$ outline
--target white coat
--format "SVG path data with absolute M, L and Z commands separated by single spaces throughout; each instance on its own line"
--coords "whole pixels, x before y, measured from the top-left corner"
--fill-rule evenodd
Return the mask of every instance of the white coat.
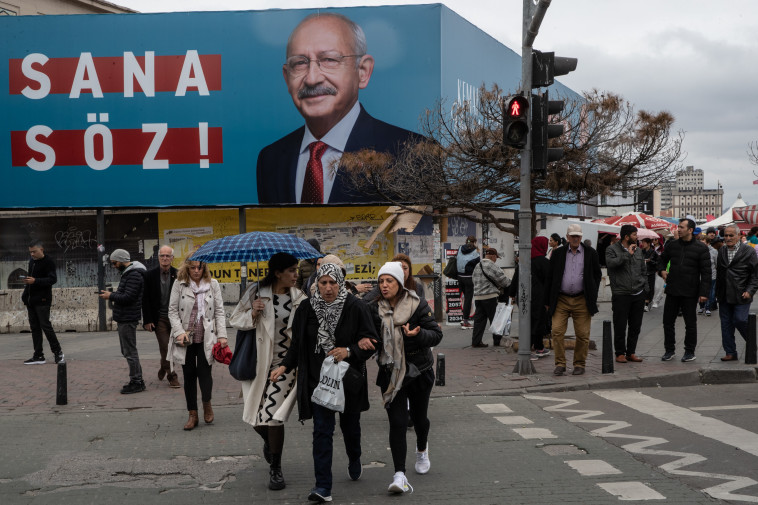
M 241 382 L 244 403 L 243 412 L 243 421 L 255 426 L 258 422 L 258 412 L 265 390 L 273 359 L 275 331 L 275 317 L 273 303 L 273 292 L 271 286 L 262 287 L 258 292 L 258 284 L 253 284 L 248 288 L 232 314 L 230 321 L 233 327 L 244 330 L 255 328 L 256 334 L 257 361 L 256 366 L 256 379 Z M 274 415 L 274 419 L 283 422 L 287 420 L 297 400 L 296 386 L 294 386 Z M 286 332 L 291 338 L 292 332 L 292 325 L 295 313 L 300 303 L 308 297 L 299 289 L 292 287 L 289 291 L 291 302 L 291 311 Z M 265 304 L 264 310 L 254 322 L 252 319 L 252 304 L 251 300 L 255 298 L 256 293 Z
M 176 346 L 175 341 L 177 336 L 187 332 L 191 325 L 190 317 L 195 301 L 195 296 L 188 282 L 176 280 L 173 285 L 168 310 L 168 315 L 171 326 L 171 336 L 169 342 L 168 358 L 171 363 L 171 370 L 174 371 L 175 365 L 184 365 L 186 357 L 186 347 Z M 218 338 L 226 338 L 226 317 L 224 312 L 222 294 L 217 279 L 211 279 L 211 289 L 203 294 L 205 298 L 205 311 L 203 315 L 204 343 L 205 356 L 209 364 L 213 364 L 212 349 Z

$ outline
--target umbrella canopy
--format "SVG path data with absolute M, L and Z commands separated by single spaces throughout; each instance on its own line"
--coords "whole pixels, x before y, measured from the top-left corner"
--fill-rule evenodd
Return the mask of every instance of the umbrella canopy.
M 309 259 L 323 256 L 305 240 L 293 235 L 271 232 L 250 232 L 244 234 L 229 236 L 212 240 L 202 245 L 191 257 L 190 261 L 200 261 L 208 263 L 267 261 L 276 253 L 283 252 L 291 254 L 299 259 Z
M 640 240 L 646 238 L 654 239 L 658 239 L 659 237 L 657 233 L 651 230 L 643 228 L 639 228 L 637 232 L 637 236 L 638 240 Z
M 626 224 L 630 224 L 640 228 L 644 228 L 653 230 L 660 229 L 664 229 L 668 230 L 672 229 L 675 225 L 662 219 L 639 212 L 633 212 L 620 216 L 615 216 L 594 220 L 591 222 L 599 222 L 607 224 L 611 224 L 620 226 Z

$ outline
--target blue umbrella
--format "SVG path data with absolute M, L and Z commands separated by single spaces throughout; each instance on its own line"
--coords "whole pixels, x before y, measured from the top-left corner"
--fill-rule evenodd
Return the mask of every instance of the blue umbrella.
M 229 236 L 212 240 L 204 244 L 191 256 L 190 260 L 208 263 L 262 261 L 267 261 L 276 253 L 283 252 L 291 254 L 299 259 L 309 259 L 323 256 L 305 240 L 293 235 L 271 232 L 250 232 L 244 234 Z

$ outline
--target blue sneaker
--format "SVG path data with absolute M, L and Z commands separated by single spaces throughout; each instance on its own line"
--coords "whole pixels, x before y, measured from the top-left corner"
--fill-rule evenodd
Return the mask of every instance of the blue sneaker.
M 332 498 L 330 492 L 325 490 L 326 489 L 314 487 L 310 492 L 307 499 L 318 503 L 331 502 Z
M 661 358 L 662 361 L 668 361 L 672 360 L 675 354 L 673 351 L 668 351 L 664 353 L 664 354 Z
M 359 458 L 354 461 L 349 463 L 348 468 L 348 474 L 350 479 L 354 481 L 359 480 L 362 474 L 362 470 L 363 468 L 361 462 Z

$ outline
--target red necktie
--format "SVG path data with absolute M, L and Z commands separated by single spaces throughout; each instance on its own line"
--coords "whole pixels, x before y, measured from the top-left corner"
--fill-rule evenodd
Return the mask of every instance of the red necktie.
M 310 157 L 306 167 L 306 172 L 301 197 L 301 203 L 323 203 L 323 167 L 321 159 L 328 146 L 324 143 L 320 141 L 309 143 Z

